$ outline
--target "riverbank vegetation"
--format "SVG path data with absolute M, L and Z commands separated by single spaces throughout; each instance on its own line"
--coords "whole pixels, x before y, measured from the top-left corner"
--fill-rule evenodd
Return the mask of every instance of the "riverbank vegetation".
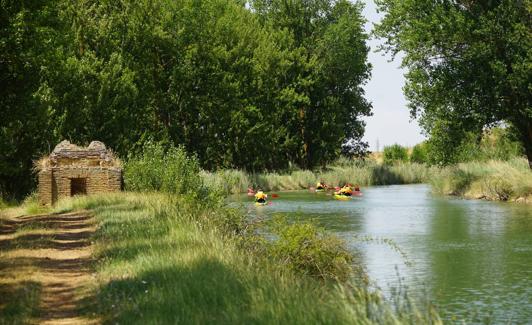
M 63 199 L 53 208 L 43 212 L 63 213 L 73 211 L 86 211 L 94 216 L 98 226 L 92 240 L 95 244 L 94 262 L 95 282 L 91 289 L 94 296 L 81 310 L 108 323 L 205 323 L 212 322 L 232 324 L 255 323 L 397 324 L 440 323 L 439 317 L 430 304 L 418 309 L 407 296 L 398 296 L 388 301 L 370 287 L 356 254 L 348 250 L 344 241 L 313 224 L 279 218 L 272 220 L 249 219 L 243 211 L 225 206 L 223 192 L 209 184 L 201 185 L 199 164 L 196 158 L 188 158 L 181 147 L 165 151 L 156 146 L 147 146 L 145 154 L 126 162 L 126 185 L 139 191 Z M 20 317 L 33 313 L 38 306 L 32 305 L 21 309 L 25 314 Z M 28 199 L 20 209 L 31 208 L 34 200 Z M 0 314 L 17 311 L 0 309 Z
M 423 142 L 410 149 L 397 144 L 385 147 L 382 153 L 371 155 L 363 159 L 340 158 L 325 167 L 312 170 L 302 170 L 296 167 L 283 173 L 249 173 L 239 170 L 223 170 L 213 173 L 202 171 L 203 178 L 206 183 L 221 189 L 226 193 L 241 193 L 252 187 L 270 191 L 307 189 L 315 185 L 320 180 L 332 186 L 341 186 L 346 183 L 356 184 L 363 186 L 427 183 L 431 184 L 435 193 L 493 200 L 509 200 L 526 198 L 532 194 L 529 181 L 532 174 L 526 167 L 523 149 L 510 130 L 503 127 L 485 131 L 482 137 L 465 143 L 456 151 L 459 156 L 460 163 L 449 165 L 439 165 L 430 157 L 435 150 L 429 142 Z M 508 176 L 505 180 L 504 174 L 506 167 Z
M 475 162 L 461 163 L 454 166 L 444 168 L 438 173 L 431 178 L 430 182 L 435 192 L 440 194 L 461 196 L 466 198 L 505 201 L 515 201 L 528 203 L 532 203 L 532 176 L 526 159 L 520 158 L 515 158 L 508 161 L 493 160 L 484 162 Z
M 284 173 L 249 173 L 239 170 L 223 170 L 215 173 L 203 172 L 204 179 L 207 184 L 212 184 L 223 189 L 227 193 L 244 193 L 248 187 L 259 188 L 269 191 L 308 189 L 316 185 L 317 181 L 321 181 L 331 186 L 342 186 L 347 183 L 356 184 L 363 186 L 403 184 L 412 184 L 428 182 L 432 174 L 436 169 L 427 165 L 414 163 L 398 163 L 391 165 L 383 165 L 370 160 L 360 160 L 340 159 L 327 167 L 313 171 L 298 169 Z
M 310 224 L 284 224 L 277 240 L 270 243 L 246 226 L 239 212 L 181 196 L 170 196 L 160 193 L 127 193 L 93 197 L 86 197 L 60 202 L 56 211 L 87 209 L 96 215 L 99 225 L 96 237 L 96 305 L 88 307 L 107 322 L 132 323 L 174 323 L 184 321 L 194 323 L 216 322 L 226 324 L 316 323 L 337 324 L 413 324 L 440 321 L 432 308 L 422 313 L 402 297 L 398 297 L 402 302 L 395 306 L 367 288 L 365 280 L 343 273 L 356 262 L 334 236 L 325 234 Z

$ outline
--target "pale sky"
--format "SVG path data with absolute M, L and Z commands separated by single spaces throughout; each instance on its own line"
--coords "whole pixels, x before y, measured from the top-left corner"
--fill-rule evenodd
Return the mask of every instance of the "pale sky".
M 425 139 L 417 122 L 410 119 L 407 103 L 402 91 L 405 82 L 404 75 L 404 70 L 400 69 L 400 58 L 398 57 L 392 62 L 388 62 L 391 56 L 383 56 L 382 53 L 375 53 L 376 47 L 380 41 L 372 38 L 369 43 L 371 50 L 369 54 L 369 61 L 373 66 L 371 79 L 364 88 L 366 92 L 366 98 L 373 104 L 373 116 L 363 119 L 367 122 L 364 140 L 368 142 L 370 146 L 370 150 L 375 151 L 377 140 L 381 151 L 384 146 L 396 143 L 406 146 L 412 146 L 424 140 Z M 373 23 L 380 20 L 381 14 L 376 13 L 376 7 L 373 0 L 362 0 L 366 6 L 363 13 L 367 20 L 366 29 L 369 33 L 373 27 Z

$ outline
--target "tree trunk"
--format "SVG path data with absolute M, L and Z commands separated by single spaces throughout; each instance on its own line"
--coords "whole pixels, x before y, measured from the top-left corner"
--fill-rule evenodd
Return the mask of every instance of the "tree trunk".
M 531 170 L 532 168 L 532 122 L 530 121 L 522 121 L 524 122 L 520 125 L 518 127 L 521 136 L 521 140 L 523 144 L 528 161 L 528 163 Z

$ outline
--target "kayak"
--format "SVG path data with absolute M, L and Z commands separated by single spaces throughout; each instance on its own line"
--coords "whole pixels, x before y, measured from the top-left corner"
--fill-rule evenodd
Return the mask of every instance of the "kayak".
M 323 188 L 320 189 L 316 189 L 315 192 L 324 192 L 327 190 Z
M 267 202 L 255 202 L 255 205 L 258 206 L 264 206 L 268 204 Z
M 334 193 L 334 198 L 337 200 L 342 200 L 347 201 L 345 200 L 350 200 L 351 198 L 350 196 L 335 194 Z

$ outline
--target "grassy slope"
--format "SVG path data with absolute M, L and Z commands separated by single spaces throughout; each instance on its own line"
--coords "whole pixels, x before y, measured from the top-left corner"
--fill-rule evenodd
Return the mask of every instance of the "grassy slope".
M 425 316 L 409 309 L 396 313 L 375 295 L 370 294 L 364 289 L 347 289 L 343 286 L 327 284 L 308 278 L 303 278 L 286 271 L 281 270 L 270 262 L 258 259 L 238 247 L 235 239 L 225 237 L 205 220 L 219 217 L 223 210 L 206 208 L 182 199 L 173 199 L 157 194 L 119 194 L 88 198 L 81 198 L 65 202 L 57 208 L 63 210 L 86 208 L 93 210 L 100 224 L 96 241 L 98 249 L 97 278 L 97 293 L 99 302 L 94 311 L 102 315 L 109 322 L 144 324 L 188 323 L 255 324 L 316 324 L 420 323 Z
M 468 198 L 481 198 L 491 200 L 512 201 L 517 200 L 532 203 L 532 174 L 525 159 L 520 159 L 516 158 L 507 162 L 497 161 L 461 163 L 456 166 L 444 168 L 431 179 L 431 183 L 435 192 L 446 195 L 456 195 Z

